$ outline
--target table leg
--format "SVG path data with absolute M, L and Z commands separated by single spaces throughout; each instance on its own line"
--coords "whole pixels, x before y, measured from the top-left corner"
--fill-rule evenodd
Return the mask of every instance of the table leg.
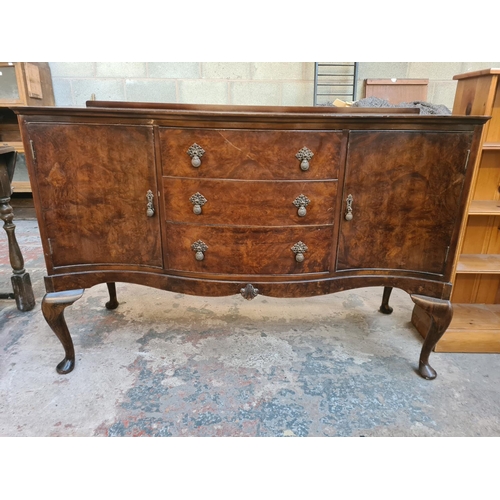
M 390 314 L 393 312 L 393 308 L 389 305 L 389 300 L 393 287 L 384 287 L 382 302 L 381 307 L 380 305 L 379 311 L 384 314 Z
M 451 322 L 453 314 L 453 309 L 450 301 L 417 295 L 411 295 L 412 301 L 428 314 L 431 320 L 429 330 L 425 338 L 423 346 L 421 351 L 419 363 L 419 372 L 422 377 L 430 380 L 436 378 L 436 371 L 429 365 L 428 361 L 430 354 L 439 340 L 445 332 Z
M 65 351 L 65 358 L 57 365 L 56 369 L 58 373 L 63 374 L 69 373 L 74 369 L 75 363 L 75 354 L 73 342 L 64 317 L 64 309 L 68 306 L 72 304 L 84 294 L 84 289 L 73 290 L 60 292 L 48 293 L 44 296 L 41 306 L 44 317 L 51 328 L 59 339 Z
M 116 284 L 113 282 L 108 282 L 107 285 L 108 290 L 110 298 L 110 299 L 105 305 L 105 307 L 109 310 L 115 309 L 118 307 L 119 303 L 117 300 L 116 288 Z
M 15 225 L 13 222 L 14 215 L 13 210 L 10 204 L 10 197 L 5 198 L 0 198 L 0 218 L 5 222 L 3 227 L 7 234 L 8 239 L 9 257 L 13 272 L 11 280 L 17 307 L 21 311 L 28 311 L 33 309 L 35 305 L 35 301 L 32 288 L 30 277 L 24 268 L 24 260 L 15 235 Z

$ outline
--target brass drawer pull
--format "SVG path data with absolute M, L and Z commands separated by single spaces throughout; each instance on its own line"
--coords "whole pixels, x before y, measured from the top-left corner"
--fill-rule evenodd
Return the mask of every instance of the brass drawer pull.
M 200 146 L 198 144 L 194 143 L 195 144 L 191 145 L 187 151 L 187 153 L 191 158 L 191 162 L 192 166 L 196 168 L 200 167 L 201 163 L 201 157 L 205 154 L 205 150 Z
M 202 240 L 198 240 L 191 245 L 192 250 L 196 252 L 195 256 L 196 260 L 201 261 L 204 259 L 204 253 L 208 248 L 208 247 Z
M 345 220 L 348 221 L 352 220 L 353 219 L 352 206 L 353 198 L 351 194 L 349 194 L 346 200 L 346 209 Z
M 153 203 L 154 196 L 151 190 L 148 190 L 147 195 L 146 193 L 147 203 L 147 215 L 148 217 L 152 217 L 154 215 L 155 211 Z
M 303 242 L 299 241 L 290 249 L 295 253 L 296 257 L 295 256 L 296 261 L 300 263 L 304 261 L 304 253 L 309 250 L 308 249 L 308 248 Z
M 309 160 L 311 160 L 314 155 L 311 150 L 310 150 L 306 147 L 304 147 L 299 150 L 297 154 L 295 155 L 297 159 L 301 161 L 300 167 L 302 171 L 306 171 L 310 168 Z
M 306 207 L 309 205 L 310 201 L 305 195 L 301 194 L 292 202 L 298 209 L 298 215 L 299 217 L 303 217 L 305 216 L 307 212 Z
M 199 215 L 202 213 L 202 208 L 205 203 L 207 203 L 207 199 L 200 193 L 198 192 L 191 196 L 189 200 L 193 205 L 193 210 L 194 214 Z

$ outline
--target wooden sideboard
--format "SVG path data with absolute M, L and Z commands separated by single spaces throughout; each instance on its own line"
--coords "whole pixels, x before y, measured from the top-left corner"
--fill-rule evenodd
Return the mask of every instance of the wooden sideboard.
M 16 108 L 25 148 L 28 152 L 28 165 L 47 268 L 46 291 L 42 304 L 43 315 L 65 348 L 65 357 L 57 367 L 59 373 L 69 373 L 75 365 L 74 345 L 64 318 L 64 309 L 82 296 L 85 288 L 106 282 L 111 296 L 107 308 L 117 308 L 115 282 L 130 282 L 187 294 L 210 296 L 240 294 L 248 300 L 260 295 L 278 297 L 314 296 L 367 286 L 384 286 L 381 312 L 390 313 L 389 296 L 393 286 L 405 290 L 432 320 L 420 354 L 419 373 L 428 380 L 437 376 L 427 359 L 452 318 L 451 275 L 481 133 L 487 117 L 423 116 L 403 110 L 327 108 L 283 108 L 87 102 L 88 108 Z

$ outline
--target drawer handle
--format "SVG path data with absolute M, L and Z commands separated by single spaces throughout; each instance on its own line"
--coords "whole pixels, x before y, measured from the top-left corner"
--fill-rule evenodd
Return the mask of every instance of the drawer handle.
M 208 247 L 202 240 L 198 240 L 191 245 L 192 250 L 196 252 L 195 256 L 196 260 L 201 261 L 204 259 L 204 253 L 208 248 Z
M 304 261 L 304 253 L 308 251 L 308 247 L 302 242 L 300 241 L 293 245 L 294 246 L 290 249 L 295 253 L 296 257 L 295 256 L 296 261 L 300 263 Z
M 299 150 L 297 154 L 295 155 L 297 159 L 301 161 L 300 167 L 302 171 L 306 171 L 310 168 L 309 160 L 311 160 L 314 155 L 311 150 L 310 151 L 307 147 L 303 147 L 303 148 Z
M 352 220 L 353 219 L 352 206 L 353 198 L 351 194 L 349 194 L 346 200 L 346 209 L 345 220 L 348 221 Z
M 199 215 L 202 213 L 202 207 L 206 202 L 207 204 L 207 200 L 201 193 L 197 192 L 190 197 L 190 201 L 193 205 L 193 210 L 194 214 Z
M 194 143 L 195 144 L 191 145 L 187 151 L 187 153 L 191 158 L 191 162 L 192 166 L 196 168 L 200 167 L 201 163 L 201 158 L 205 153 L 204 149 L 200 146 L 198 144 Z
M 147 203 L 147 215 L 148 217 L 152 217 L 154 215 L 155 211 L 153 203 L 154 196 L 151 190 L 148 190 L 147 195 L 146 193 Z
M 305 216 L 307 212 L 306 207 L 309 205 L 310 201 L 305 195 L 301 194 L 292 202 L 298 209 L 298 215 L 299 217 L 303 217 Z

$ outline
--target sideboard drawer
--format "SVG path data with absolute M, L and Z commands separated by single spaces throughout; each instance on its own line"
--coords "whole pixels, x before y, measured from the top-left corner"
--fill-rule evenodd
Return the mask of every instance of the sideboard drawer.
M 269 228 L 257 227 L 234 227 L 198 226 L 169 223 L 166 227 L 167 259 L 169 270 L 217 274 L 235 274 L 246 275 L 250 274 L 277 275 L 329 272 L 330 267 L 331 248 L 333 237 L 333 226 Z
M 164 175 L 186 177 L 268 180 L 277 179 L 334 179 L 338 178 L 342 141 L 342 132 L 232 130 L 234 129 L 175 129 L 159 127 L 162 170 Z M 201 148 L 197 160 L 193 157 L 197 150 L 196 145 Z M 192 166 L 198 162 L 200 166 Z M 308 164 L 302 164 L 304 159 Z
M 163 190 L 166 221 L 187 222 L 198 224 L 208 224 L 278 226 L 299 224 L 303 225 L 332 224 L 336 201 L 338 181 L 252 181 L 192 179 L 168 177 L 163 177 Z

